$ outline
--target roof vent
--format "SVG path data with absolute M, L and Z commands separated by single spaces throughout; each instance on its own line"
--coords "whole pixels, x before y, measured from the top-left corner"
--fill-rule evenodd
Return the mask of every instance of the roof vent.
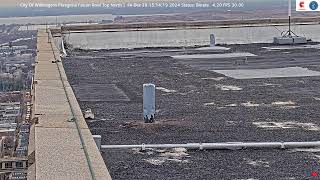
M 143 115 L 145 123 L 152 123 L 154 122 L 155 112 L 155 85 L 153 84 L 143 84 Z
M 99 150 L 101 150 L 101 135 L 93 135 L 93 138 Z

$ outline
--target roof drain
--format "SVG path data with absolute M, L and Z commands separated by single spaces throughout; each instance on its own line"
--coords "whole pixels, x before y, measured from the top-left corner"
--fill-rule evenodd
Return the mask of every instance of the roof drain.
M 198 149 L 203 150 L 236 150 L 252 148 L 253 149 L 260 149 L 271 148 L 280 149 L 301 148 L 307 148 L 320 147 L 320 141 L 315 141 L 313 142 L 237 142 L 215 143 L 198 143 L 176 144 L 152 144 L 130 145 L 101 145 L 101 149 L 124 149 L 139 148 L 143 149 L 150 148 L 184 148 L 192 150 Z

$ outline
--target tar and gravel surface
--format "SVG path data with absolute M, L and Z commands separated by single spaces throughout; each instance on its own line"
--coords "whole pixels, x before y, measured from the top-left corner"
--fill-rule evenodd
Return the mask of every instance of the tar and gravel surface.
M 185 61 L 172 58 L 173 55 L 206 53 L 211 52 L 192 49 L 161 48 L 126 50 L 103 50 L 95 51 L 73 50 L 68 58 L 64 59 L 65 68 L 71 85 L 75 88 L 83 86 L 88 89 L 81 88 L 75 91 L 82 109 L 91 108 L 97 119 L 88 121 L 92 133 L 102 135 L 102 144 L 185 143 L 264 141 L 318 141 L 320 137 L 319 107 L 320 103 L 320 76 L 308 77 L 274 78 L 238 80 L 210 71 L 214 69 L 231 69 L 276 68 L 292 66 L 307 67 L 315 71 L 320 71 L 319 50 L 316 45 L 312 48 L 275 50 L 265 49 L 271 44 L 251 44 L 249 45 L 230 45 L 231 50 L 225 52 L 249 52 L 257 55 L 256 57 L 219 59 L 214 59 Z M 320 171 L 320 149 L 299 150 L 275 150 L 277 149 L 206 151 L 187 151 L 183 149 L 167 150 L 150 150 L 143 152 L 132 150 L 106 150 L 103 155 L 113 179 L 310 179 L 317 179 L 311 176 L 311 171 Z M 155 124 L 144 124 L 142 118 L 142 83 L 153 83 L 162 88 L 156 92 L 157 111 Z M 95 98 L 101 93 L 101 99 Z M 95 90 L 90 89 L 91 84 Z

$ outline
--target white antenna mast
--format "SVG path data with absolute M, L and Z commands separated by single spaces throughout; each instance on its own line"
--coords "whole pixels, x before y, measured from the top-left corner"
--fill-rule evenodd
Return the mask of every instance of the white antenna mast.
M 295 34 L 291 29 L 291 24 L 292 6 L 292 0 L 288 0 L 288 24 L 289 28 L 288 31 L 284 31 L 281 33 L 281 37 L 274 37 L 274 43 L 277 44 L 282 44 L 280 45 L 289 44 L 306 44 L 307 42 L 307 41 L 306 37 L 301 37 Z
M 283 37 L 287 37 L 292 38 L 292 34 L 297 37 L 297 36 L 291 29 L 291 22 L 292 8 L 292 4 L 291 2 L 293 1 L 289 0 L 288 1 L 288 24 L 289 28 L 288 31 L 284 31 L 282 34 Z
M 291 37 L 291 10 L 292 12 L 291 4 L 291 0 L 287 0 L 289 1 L 288 4 L 289 2 L 288 7 L 288 11 L 289 25 L 289 33 L 288 31 L 289 35 L 288 33 L 289 37 Z

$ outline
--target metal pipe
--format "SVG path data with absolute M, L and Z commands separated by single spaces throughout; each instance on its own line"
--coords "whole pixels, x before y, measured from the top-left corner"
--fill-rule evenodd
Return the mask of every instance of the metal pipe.
M 320 141 L 315 141 L 313 142 L 237 142 L 215 143 L 198 143 L 176 144 L 152 144 L 130 145 L 101 145 L 101 149 L 126 149 L 139 148 L 143 149 L 150 148 L 177 148 L 196 149 L 205 150 L 203 149 L 214 150 L 219 150 L 230 149 L 234 150 L 238 149 L 255 148 L 278 148 L 282 149 L 295 148 L 305 148 L 320 147 Z
M 292 15 L 291 10 L 292 12 L 291 4 L 291 0 L 288 0 L 288 4 L 289 2 L 288 6 L 288 10 L 289 24 L 289 32 L 288 30 L 289 34 L 289 37 L 291 37 L 291 13 Z

